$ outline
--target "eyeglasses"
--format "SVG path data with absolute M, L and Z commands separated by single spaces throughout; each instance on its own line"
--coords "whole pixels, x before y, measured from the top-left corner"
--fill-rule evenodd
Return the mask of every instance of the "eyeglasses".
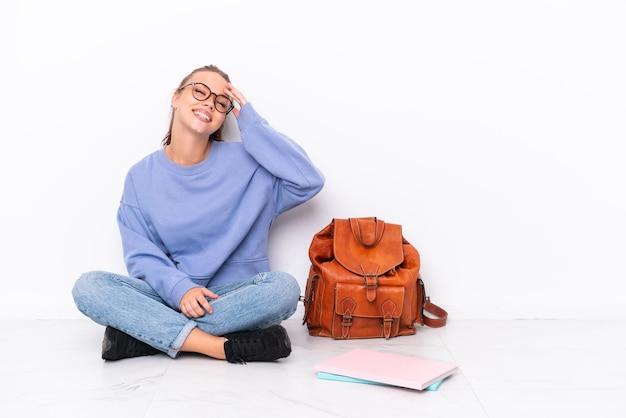
M 219 95 L 212 92 L 209 87 L 202 83 L 192 82 L 188 84 L 183 86 L 178 89 L 180 91 L 189 86 L 193 87 L 192 88 L 192 94 L 195 99 L 199 101 L 204 101 L 208 99 L 214 94 L 214 104 L 217 111 L 227 114 L 234 108 L 234 104 L 232 102 L 227 96 L 219 94 Z

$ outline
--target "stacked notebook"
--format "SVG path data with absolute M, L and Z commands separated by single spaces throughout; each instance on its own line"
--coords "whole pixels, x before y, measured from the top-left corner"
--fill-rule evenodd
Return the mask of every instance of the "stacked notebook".
M 388 385 L 420 390 L 436 390 L 444 379 L 458 370 L 458 365 L 451 363 L 402 355 L 360 349 L 356 349 L 324 361 L 315 365 L 315 370 L 318 378 L 322 379 L 355 382 L 369 384 Z

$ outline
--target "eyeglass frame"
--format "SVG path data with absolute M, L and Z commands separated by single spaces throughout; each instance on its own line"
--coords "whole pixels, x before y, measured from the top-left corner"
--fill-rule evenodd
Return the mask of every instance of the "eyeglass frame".
M 192 90 L 191 93 L 194 98 L 199 101 L 204 101 L 209 100 L 214 95 L 213 103 L 215 108 L 218 112 L 223 113 L 227 115 L 229 113 L 233 110 L 235 106 L 232 100 L 228 96 L 221 94 L 217 94 L 210 89 L 206 84 L 198 82 L 192 82 L 180 87 L 177 91 L 181 91 L 187 87 L 192 86 Z M 195 93 L 195 85 L 197 84 L 202 85 L 209 91 L 209 95 L 204 99 L 200 99 L 196 97 Z M 223 112 L 219 110 L 216 101 L 218 96 L 224 97 L 230 102 L 230 106 L 227 111 Z

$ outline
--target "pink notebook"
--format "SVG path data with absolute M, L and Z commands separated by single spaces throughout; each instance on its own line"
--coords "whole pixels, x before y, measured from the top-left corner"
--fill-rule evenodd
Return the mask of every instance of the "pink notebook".
M 329 373 L 402 387 L 414 389 L 423 390 L 432 384 L 441 380 L 458 370 L 458 365 L 451 363 L 403 355 L 356 349 L 319 363 L 315 365 L 315 371 Z

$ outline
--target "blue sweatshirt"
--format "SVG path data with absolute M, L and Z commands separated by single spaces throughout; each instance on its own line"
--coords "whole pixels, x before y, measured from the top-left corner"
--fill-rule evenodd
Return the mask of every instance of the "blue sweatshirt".
M 245 279 L 261 272 L 269 271 L 268 248 L 269 229 L 278 215 L 312 198 L 323 188 L 324 176 L 312 163 L 302 148 L 290 139 L 272 128 L 248 103 L 242 107 L 237 118 L 242 142 L 213 142 L 207 158 L 195 166 L 181 166 L 170 161 L 163 148 L 147 156 L 131 167 L 126 177 L 117 219 L 121 235 L 125 262 L 130 275 L 147 281 L 156 292 L 173 308 L 178 309 L 180 300 L 187 291 L 196 286 L 208 287 Z

